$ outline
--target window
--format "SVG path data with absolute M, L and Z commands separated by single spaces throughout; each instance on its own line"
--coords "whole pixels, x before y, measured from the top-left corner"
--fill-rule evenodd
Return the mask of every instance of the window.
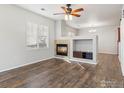
M 49 42 L 49 38 L 47 37 L 49 37 L 49 33 L 48 26 L 35 24 L 35 23 L 28 22 L 27 25 L 27 47 L 34 48 L 44 48 L 48 47 Z
M 48 47 L 48 27 L 46 26 L 40 25 L 39 27 L 39 31 L 38 38 L 39 36 L 38 40 L 38 44 L 40 48 L 44 47 Z

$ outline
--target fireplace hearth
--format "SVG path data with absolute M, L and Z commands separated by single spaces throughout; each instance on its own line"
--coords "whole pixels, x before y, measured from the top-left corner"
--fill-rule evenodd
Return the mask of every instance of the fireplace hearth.
M 64 56 L 68 56 L 68 45 L 66 44 L 56 44 L 56 54 L 59 55 Z

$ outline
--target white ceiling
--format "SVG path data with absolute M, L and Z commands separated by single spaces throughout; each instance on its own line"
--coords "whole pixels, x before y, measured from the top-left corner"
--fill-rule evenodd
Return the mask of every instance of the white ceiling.
M 71 7 L 75 9 L 78 8 L 82 8 L 80 7 L 84 8 L 84 11 L 80 13 L 81 15 L 81 17 L 79 18 L 73 17 L 73 20 L 69 22 L 68 20 L 67 23 L 67 24 L 75 28 L 79 28 L 78 29 L 85 27 L 93 27 L 91 26 L 95 27 L 108 26 L 115 25 L 119 25 L 121 16 L 121 11 L 122 5 L 116 4 L 73 4 Z M 31 11 L 45 16 L 51 18 L 55 20 L 62 20 L 64 19 L 64 15 L 53 15 L 53 13 L 60 13 L 64 11 L 59 7 L 66 5 L 60 4 L 19 4 L 21 5 L 17 5 Z M 46 11 L 41 11 L 41 8 L 44 8 L 45 10 Z

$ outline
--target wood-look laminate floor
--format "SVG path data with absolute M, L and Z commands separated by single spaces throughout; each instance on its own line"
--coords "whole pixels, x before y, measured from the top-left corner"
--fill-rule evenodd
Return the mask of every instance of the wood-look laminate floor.
M 56 88 L 58 87 L 62 88 L 66 87 L 65 88 L 71 87 L 69 88 L 77 87 L 75 88 L 98 87 L 124 87 L 123 84 L 123 77 L 122 77 L 120 65 L 118 59 L 116 55 L 103 54 L 99 54 L 98 59 L 98 63 L 97 65 L 85 64 L 79 63 L 85 68 L 83 68 L 79 65 L 75 63 L 69 63 L 59 59 L 52 59 L 45 61 L 33 64 L 19 68 L 4 72 L 0 73 L 0 87 L 9 87 L 27 88 L 25 87 L 29 88 L 34 87 L 32 88 L 37 88 L 41 87 L 42 88 L 52 88 L 50 87 Z

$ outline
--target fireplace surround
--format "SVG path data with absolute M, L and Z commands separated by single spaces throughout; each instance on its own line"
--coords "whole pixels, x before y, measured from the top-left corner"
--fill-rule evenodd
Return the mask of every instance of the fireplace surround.
M 64 56 L 68 56 L 68 44 L 56 44 L 56 54 L 59 55 Z

